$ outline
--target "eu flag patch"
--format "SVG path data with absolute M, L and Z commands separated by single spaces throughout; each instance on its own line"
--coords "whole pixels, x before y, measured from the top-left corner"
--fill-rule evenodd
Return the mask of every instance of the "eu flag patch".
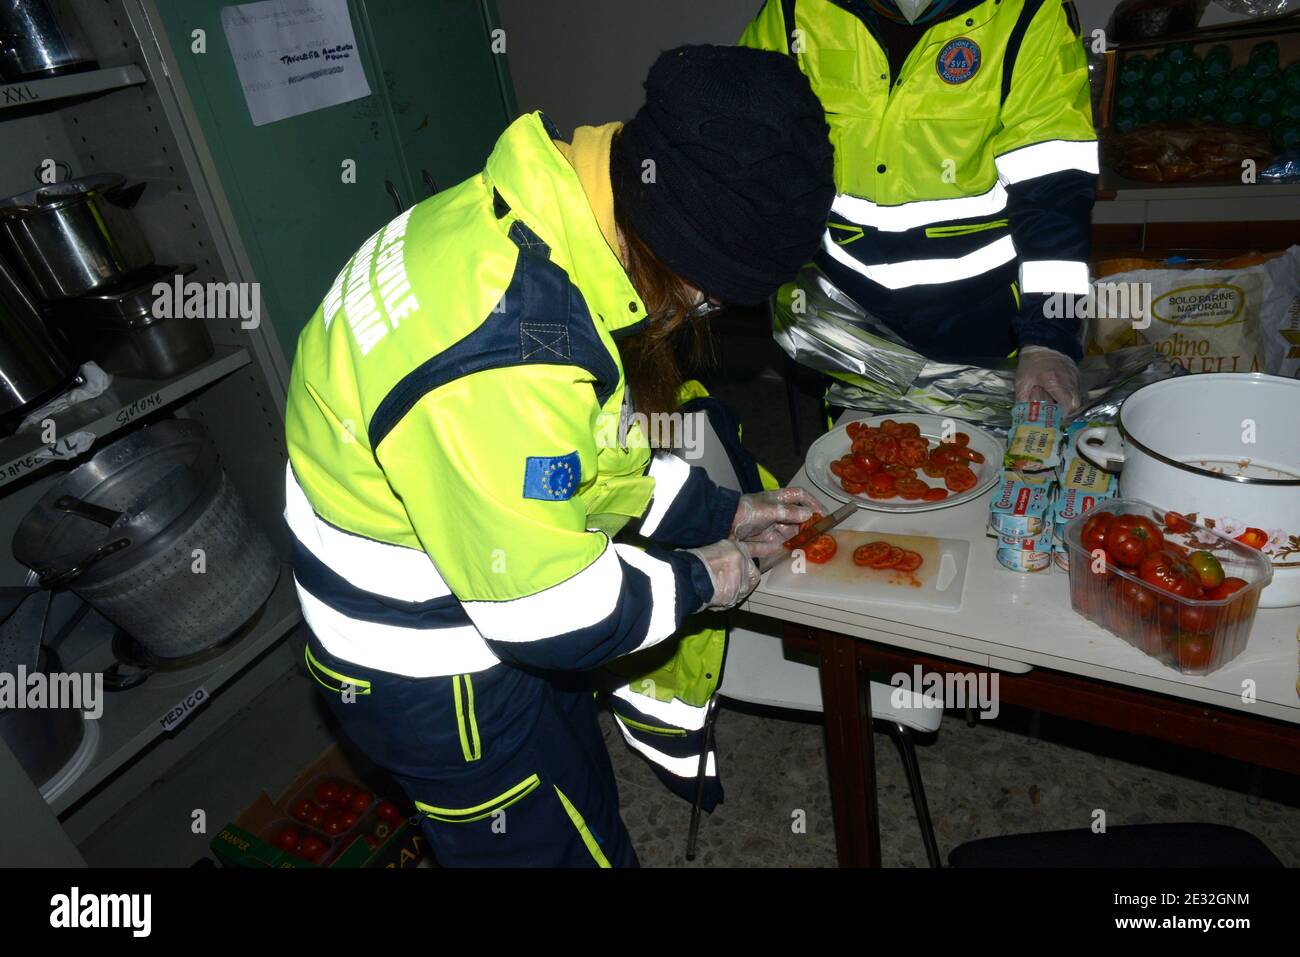
M 580 460 L 578 451 L 561 456 L 528 456 L 526 460 L 523 494 L 525 498 L 544 500 L 568 500 L 576 494 L 580 480 Z

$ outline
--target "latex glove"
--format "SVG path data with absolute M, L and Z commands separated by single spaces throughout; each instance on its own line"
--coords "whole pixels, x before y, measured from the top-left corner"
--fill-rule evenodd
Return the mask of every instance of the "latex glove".
M 1079 369 L 1073 359 L 1057 351 L 1046 347 L 1030 345 L 1019 350 L 1015 396 L 1017 402 L 1041 400 L 1052 400 L 1061 406 L 1066 420 L 1082 406 Z
M 706 567 L 714 590 L 712 598 L 704 606 L 710 609 L 727 609 L 739 604 L 757 585 L 761 578 L 748 545 L 727 538 L 718 542 L 698 548 L 686 550 L 701 559 Z
M 740 497 L 731 529 L 731 537 L 742 541 L 757 542 L 772 541 L 783 542 L 797 531 L 800 524 L 810 518 L 814 511 L 824 512 L 823 506 L 810 492 L 798 487 L 788 487 L 777 490 L 746 494 Z

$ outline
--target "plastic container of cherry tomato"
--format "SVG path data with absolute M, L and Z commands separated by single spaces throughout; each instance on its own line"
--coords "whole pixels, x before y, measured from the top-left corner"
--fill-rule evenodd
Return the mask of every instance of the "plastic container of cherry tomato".
M 1271 564 L 1259 551 L 1211 529 L 1180 519 L 1171 526 L 1165 523 L 1170 512 L 1139 500 L 1119 498 L 1100 503 L 1097 508 L 1070 521 L 1063 534 L 1068 553 L 1072 609 L 1168 666 L 1186 674 L 1210 674 L 1243 652 L 1255 617 L 1261 590 L 1272 580 Z M 1139 515 L 1150 519 L 1162 533 L 1165 542 L 1188 551 L 1208 550 L 1220 562 L 1226 578 L 1239 578 L 1246 583 L 1227 596 L 1216 600 L 1184 597 L 1145 581 L 1139 574 L 1085 548 L 1082 542 L 1083 527 L 1093 516 L 1106 512 L 1117 515 Z

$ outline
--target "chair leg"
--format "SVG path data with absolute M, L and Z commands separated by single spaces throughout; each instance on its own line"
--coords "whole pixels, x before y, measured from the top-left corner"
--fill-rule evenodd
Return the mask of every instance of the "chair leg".
M 943 867 L 925 794 L 915 748 L 915 743 L 911 730 L 902 724 L 892 722 L 887 724 L 887 729 L 899 747 L 911 791 L 915 809 L 922 833 L 922 838 L 931 867 Z
M 698 762 L 697 773 L 696 791 L 693 803 L 686 850 L 686 861 L 693 861 L 695 857 L 698 834 L 701 816 L 703 796 L 706 783 L 707 760 L 712 744 L 714 725 L 718 708 L 718 699 L 716 693 L 709 703 L 702 732 L 702 739 Z

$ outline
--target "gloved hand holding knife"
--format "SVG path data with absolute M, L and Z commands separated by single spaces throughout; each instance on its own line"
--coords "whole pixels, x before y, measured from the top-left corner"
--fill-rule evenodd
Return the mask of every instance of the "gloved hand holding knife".
M 689 550 L 704 562 L 714 588 L 713 599 L 705 606 L 713 610 L 735 607 L 752 592 L 761 578 L 759 563 L 785 553 L 784 544 L 814 512 L 824 511 L 819 501 L 803 488 L 792 487 L 741 496 L 729 538 L 703 547 Z

